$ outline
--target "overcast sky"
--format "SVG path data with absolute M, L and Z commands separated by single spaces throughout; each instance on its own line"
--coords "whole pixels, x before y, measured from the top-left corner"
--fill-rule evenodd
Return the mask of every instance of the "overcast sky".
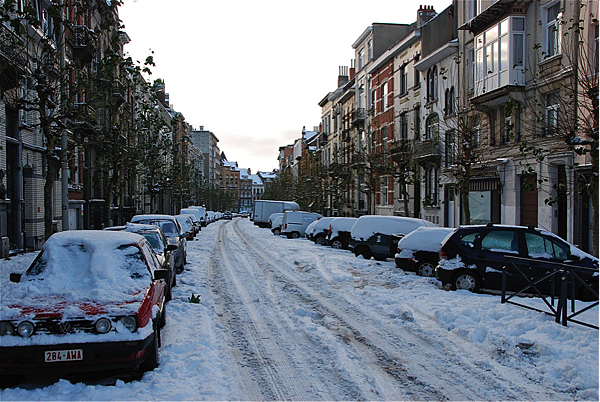
M 125 0 L 119 12 L 131 41 L 124 50 L 140 63 L 152 52 L 156 63 L 151 79 L 164 78 L 172 107 L 185 116 L 187 122 L 196 129 L 201 126 L 217 135 L 220 148 L 230 161 L 237 161 L 239 167 L 252 169 L 252 173 L 277 169 L 278 149 L 300 137 L 303 125 L 310 131 L 321 122 L 318 103 L 327 93 L 336 89 L 339 66 L 349 66 L 354 54 L 352 44 L 372 22 L 410 24 L 416 20 L 419 4 L 432 5 L 438 13 L 450 5 L 452 0 L 430 0 L 422 3 L 406 0 L 341 1 L 319 0 L 290 1 L 244 0 L 223 1 L 219 0 Z

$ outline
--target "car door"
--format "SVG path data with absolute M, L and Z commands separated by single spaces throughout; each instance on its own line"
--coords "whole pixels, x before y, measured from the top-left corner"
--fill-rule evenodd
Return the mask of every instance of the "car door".
M 482 286 L 486 288 L 500 290 L 502 287 L 502 275 L 503 269 L 506 264 L 506 255 L 513 256 L 519 256 L 519 233 L 509 228 L 496 228 L 483 233 L 480 239 L 475 245 L 472 256 L 475 263 L 482 277 Z M 507 288 L 512 289 L 516 288 L 525 281 L 514 269 L 508 269 Z
M 570 247 L 553 238 L 541 234 L 536 232 L 526 232 L 524 235 L 527 253 L 527 257 L 537 261 L 529 263 L 531 267 L 529 271 L 531 278 L 540 278 L 555 270 L 559 267 L 551 263 L 563 263 L 570 258 Z M 549 280 L 540 285 L 542 291 L 547 293 L 550 289 Z

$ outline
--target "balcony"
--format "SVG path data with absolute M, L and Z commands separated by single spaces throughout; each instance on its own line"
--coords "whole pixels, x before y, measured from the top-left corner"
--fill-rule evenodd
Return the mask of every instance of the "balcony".
M 111 89 L 113 98 L 114 98 L 118 107 L 126 101 L 125 96 L 125 88 L 121 81 L 117 79 L 113 80 Z
M 419 161 L 423 161 L 433 159 L 440 159 L 442 155 L 442 145 L 438 139 L 430 139 L 426 140 L 420 141 L 415 142 L 414 147 L 414 155 Z
M 0 76 L 0 88 L 4 91 L 20 86 L 21 78 L 27 71 L 27 48 L 23 40 L 16 35 L 9 29 L 2 25 L 0 27 L 0 60 L 3 67 Z
M 364 124 L 366 118 L 367 112 L 366 114 L 366 109 L 362 108 L 358 108 L 354 110 L 353 109 L 351 116 L 351 122 L 353 126 L 358 126 Z
M 88 27 L 84 25 L 76 25 L 71 27 L 66 28 L 66 35 L 72 49 L 73 57 L 85 64 L 90 63 L 94 58 L 96 51 L 96 39 L 92 30 Z
M 397 163 L 401 163 L 409 160 L 412 158 L 414 150 L 413 141 L 409 139 L 404 138 L 393 142 L 389 150 L 391 159 Z
M 328 134 L 324 133 L 322 133 L 320 141 L 320 145 L 323 146 L 327 145 L 328 141 Z

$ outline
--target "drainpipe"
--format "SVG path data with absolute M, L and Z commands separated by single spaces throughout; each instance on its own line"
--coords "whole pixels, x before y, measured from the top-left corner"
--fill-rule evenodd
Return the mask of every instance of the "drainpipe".
M 62 230 L 65 231 L 69 230 L 69 214 L 68 191 L 68 177 L 69 173 L 67 157 L 68 135 L 68 130 L 63 128 L 61 135 L 61 157 L 62 165 L 61 169 L 62 211 Z M 65 62 L 66 52 L 66 39 L 64 29 L 64 23 L 60 23 L 59 40 L 62 40 L 62 54 L 60 60 L 61 71 L 65 72 L 66 60 Z M 64 107 L 66 99 L 63 98 L 67 92 L 63 89 L 61 96 L 62 104 Z M 64 3 L 62 0 L 60 5 L 61 13 L 64 13 Z

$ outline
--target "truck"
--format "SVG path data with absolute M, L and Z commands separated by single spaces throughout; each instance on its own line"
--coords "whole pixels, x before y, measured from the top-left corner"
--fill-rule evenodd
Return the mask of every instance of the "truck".
M 269 217 L 274 213 L 283 213 L 287 211 L 296 211 L 300 209 L 299 205 L 295 202 L 287 201 L 261 200 L 256 200 L 253 207 L 252 216 L 251 216 L 255 225 L 264 228 L 269 228 Z

